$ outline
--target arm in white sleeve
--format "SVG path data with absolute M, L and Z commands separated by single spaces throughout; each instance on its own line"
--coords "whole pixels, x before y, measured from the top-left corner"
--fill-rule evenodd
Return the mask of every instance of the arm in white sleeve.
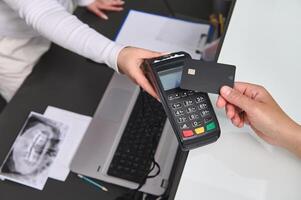
M 91 4 L 95 1 L 97 0 L 76 0 L 76 1 L 79 6 L 87 6 Z
M 55 0 L 3 0 L 19 14 L 21 18 L 25 19 L 26 23 L 31 26 L 43 36 L 55 43 L 61 46 L 85 57 L 100 63 L 105 63 L 118 72 L 117 59 L 119 53 L 123 47 L 108 39 L 83 23 L 75 16 L 67 12 L 66 9 Z

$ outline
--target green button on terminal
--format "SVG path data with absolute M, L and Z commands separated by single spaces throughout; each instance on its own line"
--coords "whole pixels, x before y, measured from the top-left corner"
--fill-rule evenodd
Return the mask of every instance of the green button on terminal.
M 214 122 L 212 122 L 206 125 L 206 130 L 208 131 L 212 130 L 216 128 L 216 126 Z

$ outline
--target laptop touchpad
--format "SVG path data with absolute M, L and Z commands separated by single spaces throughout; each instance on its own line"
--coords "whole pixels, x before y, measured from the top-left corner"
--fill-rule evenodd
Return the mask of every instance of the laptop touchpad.
M 133 93 L 127 90 L 118 88 L 113 88 L 107 93 L 109 94 L 105 97 L 104 102 L 99 113 L 99 117 L 116 122 L 121 122 L 126 111 L 129 105 Z

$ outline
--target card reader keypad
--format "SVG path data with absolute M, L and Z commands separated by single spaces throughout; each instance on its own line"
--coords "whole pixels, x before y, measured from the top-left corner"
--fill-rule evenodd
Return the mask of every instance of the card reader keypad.
M 209 134 L 217 128 L 216 123 L 213 118 L 214 114 L 210 112 L 209 105 L 210 105 L 207 101 L 206 94 L 201 92 L 196 92 L 184 90 L 178 88 L 169 91 L 167 96 L 169 105 L 170 106 L 179 128 L 182 134 L 183 140 L 201 136 L 205 134 Z

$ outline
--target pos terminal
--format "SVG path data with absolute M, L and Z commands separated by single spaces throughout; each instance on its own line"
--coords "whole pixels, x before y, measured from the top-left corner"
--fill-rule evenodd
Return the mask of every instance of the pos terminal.
M 177 52 L 155 58 L 144 60 L 142 67 L 147 77 L 155 89 L 159 96 L 167 116 L 172 126 L 181 148 L 185 151 L 193 149 L 216 141 L 220 135 L 220 129 L 218 121 L 207 93 L 197 92 L 190 90 L 184 90 L 180 88 L 182 72 L 186 59 L 191 59 L 190 55 L 184 52 Z

